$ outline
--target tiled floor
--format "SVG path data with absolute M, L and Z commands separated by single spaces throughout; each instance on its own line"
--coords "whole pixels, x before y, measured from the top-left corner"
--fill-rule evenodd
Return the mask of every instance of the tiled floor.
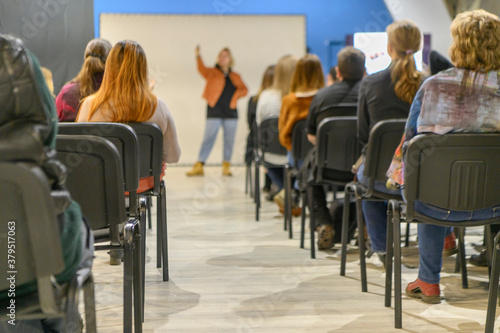
M 170 282 L 162 282 L 160 272 L 156 267 L 156 243 L 155 230 L 148 230 L 146 278 L 145 332 L 376 332 L 484 332 L 487 294 L 487 270 L 469 267 L 470 290 L 462 290 L 459 275 L 453 273 L 454 257 L 446 259 L 442 277 L 442 293 L 445 299 L 441 304 L 432 306 L 406 297 L 403 301 L 403 330 L 393 329 L 393 310 L 383 306 L 384 272 L 375 256 L 368 261 L 368 293 L 361 293 L 356 247 L 352 247 L 348 254 L 347 277 L 339 277 L 339 251 L 318 252 L 316 261 L 309 259 L 308 242 L 305 249 L 299 249 L 299 219 L 294 220 L 294 239 L 290 240 L 283 230 L 282 219 L 273 203 L 263 202 L 261 221 L 255 223 L 253 202 L 244 192 L 244 168 L 234 168 L 234 177 L 223 178 L 218 167 L 207 168 L 203 178 L 187 178 L 184 174 L 187 168 L 172 168 L 167 170 L 168 221 L 170 266 Z M 113 333 L 122 331 L 122 266 L 108 266 L 108 255 L 99 251 L 95 260 L 95 273 L 98 325 L 98 332 Z M 417 277 L 418 253 L 414 248 L 404 249 L 403 285 Z M 471 242 L 480 243 L 482 229 L 467 230 L 468 254 L 478 249 Z

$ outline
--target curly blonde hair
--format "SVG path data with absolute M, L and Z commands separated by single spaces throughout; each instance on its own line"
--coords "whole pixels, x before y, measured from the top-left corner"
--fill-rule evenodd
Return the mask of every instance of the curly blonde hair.
M 451 24 L 451 33 L 453 38 L 453 42 L 450 48 L 449 53 L 452 62 L 456 67 L 468 69 L 473 71 L 486 72 L 500 70 L 500 21 L 499 17 L 482 9 L 460 13 Z

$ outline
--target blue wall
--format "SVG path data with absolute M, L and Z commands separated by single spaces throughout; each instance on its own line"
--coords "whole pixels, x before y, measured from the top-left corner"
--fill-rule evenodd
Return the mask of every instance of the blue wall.
M 99 36 L 99 14 L 104 13 L 143 13 L 166 14 L 213 14 L 217 15 L 260 14 L 271 14 L 275 15 L 294 14 L 306 15 L 307 24 L 307 44 L 311 52 L 317 54 L 321 59 L 325 68 L 329 63 L 336 64 L 336 54 L 341 46 L 331 47 L 332 59 L 328 60 L 328 40 L 344 41 L 346 35 L 361 31 L 367 32 L 384 31 L 386 26 L 391 23 L 392 19 L 383 0 L 140 0 L 94 0 L 95 22 L 95 35 Z

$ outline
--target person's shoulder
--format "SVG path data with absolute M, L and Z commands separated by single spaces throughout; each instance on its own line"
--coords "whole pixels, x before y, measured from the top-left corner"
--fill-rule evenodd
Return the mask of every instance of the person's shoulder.
M 286 95 L 285 95 L 282 100 L 282 104 L 284 105 L 296 102 L 297 101 L 297 97 L 295 93 L 290 93 Z
M 386 80 L 391 77 L 391 71 L 389 68 L 382 71 L 369 75 L 364 78 L 363 77 L 362 83 L 363 85 L 370 84 L 375 84 Z
M 80 86 L 78 82 L 68 82 L 61 88 L 60 95 L 73 94 L 71 93 L 77 92 L 79 93 Z

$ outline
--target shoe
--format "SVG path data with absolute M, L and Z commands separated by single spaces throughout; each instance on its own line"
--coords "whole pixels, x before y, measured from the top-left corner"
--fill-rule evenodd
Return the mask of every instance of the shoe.
M 319 251 L 320 250 L 325 250 L 329 249 L 334 246 L 333 238 L 335 234 L 335 231 L 332 226 L 327 224 L 319 225 L 316 229 L 318 233 L 318 239 L 317 243 Z
M 282 189 L 275 195 L 274 194 L 273 200 L 279 207 L 281 213 L 285 212 L 284 211 L 285 197 L 285 191 L 286 190 Z
M 458 248 L 457 247 L 455 234 L 452 232 L 451 234 L 445 237 L 445 241 L 443 251 L 443 256 L 448 257 L 458 252 Z
M 486 249 L 484 249 L 479 253 L 481 254 L 477 254 L 471 255 L 469 262 L 472 264 L 475 266 L 482 267 L 486 267 L 488 266 L 487 255 Z
M 439 284 L 432 284 L 426 283 L 418 279 L 413 282 L 408 284 L 406 288 L 406 295 L 413 298 L 420 298 L 424 302 L 430 304 L 438 304 L 441 302 L 440 295 L 440 291 Z
M 223 162 L 222 167 L 222 174 L 225 176 L 232 176 L 232 174 L 230 170 L 230 162 Z
M 385 271 L 386 267 L 386 259 L 387 257 L 385 252 L 383 253 L 377 252 L 378 259 L 382 262 L 384 269 Z
M 265 199 L 272 202 L 274 198 L 279 192 L 278 188 L 274 185 L 272 185 L 269 192 L 266 196 Z
M 123 249 L 111 249 L 108 253 L 110 257 L 110 265 L 121 265 L 124 253 L 123 254 Z
M 186 173 L 187 176 L 202 176 L 204 175 L 203 166 L 204 164 L 201 162 L 196 162 L 191 170 Z

